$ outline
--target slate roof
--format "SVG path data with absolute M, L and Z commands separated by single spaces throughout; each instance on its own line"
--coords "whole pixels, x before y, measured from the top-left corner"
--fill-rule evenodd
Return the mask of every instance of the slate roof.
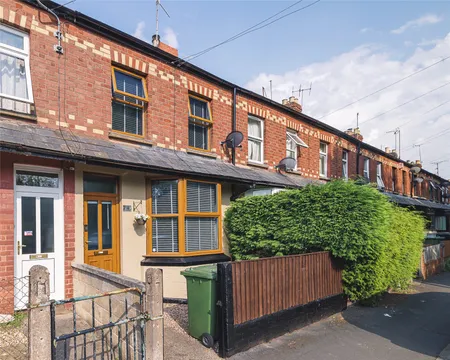
M 236 183 L 242 183 L 281 187 L 302 187 L 310 183 L 321 183 L 320 181 L 308 179 L 298 175 L 272 172 L 264 169 L 256 169 L 237 166 L 218 160 L 163 148 L 109 141 L 86 136 L 76 135 L 66 129 L 54 129 L 44 128 L 34 124 L 17 123 L 0 118 L 0 150 L 28 152 L 36 155 L 49 156 L 62 159 L 80 161 L 102 165 L 111 165 L 125 167 L 143 171 L 154 171 L 169 174 L 188 174 L 198 177 L 214 179 Z
M 439 203 L 423 199 L 413 198 L 405 196 L 389 193 L 383 193 L 389 197 L 390 201 L 397 203 L 397 204 L 407 206 L 422 207 L 450 211 L 450 205 L 446 204 Z

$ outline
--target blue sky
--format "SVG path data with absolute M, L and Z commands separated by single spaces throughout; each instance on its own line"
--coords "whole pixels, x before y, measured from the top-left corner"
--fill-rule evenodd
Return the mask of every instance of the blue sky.
M 293 86 L 314 84 L 311 95 L 305 97 L 304 112 L 319 118 L 325 114 L 393 82 L 450 54 L 450 1 L 341 1 L 323 0 L 313 6 L 269 26 L 216 49 L 194 60 L 195 64 L 228 80 L 260 93 L 263 86 L 269 87 L 269 80 L 273 81 L 275 101 L 289 96 Z M 259 22 L 294 3 L 294 1 L 181 1 L 161 0 L 171 17 L 160 12 L 160 31 L 165 40 L 178 48 L 181 57 L 193 54 L 219 42 Z M 412 144 L 424 142 L 422 153 L 426 168 L 433 170 L 432 161 L 448 158 L 448 162 L 440 165 L 441 175 L 450 177 L 450 149 L 446 143 L 445 131 L 450 128 L 450 102 L 423 116 L 419 115 L 450 99 L 450 85 L 397 110 L 360 126 L 366 140 L 375 146 L 394 146 L 393 136 L 385 133 L 415 116 L 409 125 L 402 129 L 402 158 L 409 159 L 419 158 L 417 148 L 412 148 Z M 357 111 L 364 121 L 450 81 L 450 59 L 382 93 L 321 120 L 341 129 L 353 126 Z M 130 1 L 76 0 L 70 7 L 143 39 L 150 39 L 155 30 L 155 0 Z M 305 0 L 289 11 L 308 5 L 309 1 Z M 440 131 L 442 136 L 433 138 Z

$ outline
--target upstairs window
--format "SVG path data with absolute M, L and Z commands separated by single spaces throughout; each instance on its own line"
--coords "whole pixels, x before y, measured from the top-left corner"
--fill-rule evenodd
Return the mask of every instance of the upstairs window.
M 28 35 L 5 26 L 0 25 L 0 68 L 1 72 L 0 81 L 0 109 L 15 111 L 26 113 L 30 113 L 30 107 L 33 102 L 30 74 L 29 57 L 29 39 Z
M 328 175 L 328 165 L 327 167 L 328 159 L 328 144 L 324 143 L 325 142 L 320 142 L 319 153 L 320 160 L 319 165 L 319 175 L 322 177 L 327 177 Z
M 402 193 L 405 194 L 406 194 L 406 187 L 407 179 L 407 175 L 406 171 L 402 171 Z
M 203 99 L 190 95 L 189 98 L 189 131 L 188 129 L 189 145 L 190 147 L 199 149 L 204 150 L 208 150 L 210 142 L 209 139 L 209 131 L 212 125 L 212 121 L 210 107 L 210 103 Z
M 295 159 L 296 161 L 295 169 L 297 169 L 298 147 L 301 146 L 307 148 L 308 148 L 308 145 L 302 140 L 298 136 L 296 131 L 288 129 L 286 133 L 286 157 L 290 157 Z
M 392 173 L 391 177 L 392 179 L 392 183 L 391 188 L 394 193 L 396 190 L 396 170 L 393 166 L 392 168 Z
M 342 154 L 342 177 L 343 179 L 348 180 L 348 151 L 344 150 Z
M 263 163 L 264 161 L 264 122 L 260 119 L 249 115 L 248 120 L 248 159 L 250 162 Z
M 112 103 L 112 130 L 138 136 L 143 136 L 143 126 L 144 111 L 148 101 L 145 80 L 144 78 L 124 70 L 112 67 L 112 82 L 113 86 Z
M 379 189 L 384 189 L 385 187 L 383 180 L 382 167 L 382 163 L 377 163 L 377 185 Z
M 364 178 L 370 181 L 370 160 L 368 158 L 364 158 L 364 163 L 363 174 Z

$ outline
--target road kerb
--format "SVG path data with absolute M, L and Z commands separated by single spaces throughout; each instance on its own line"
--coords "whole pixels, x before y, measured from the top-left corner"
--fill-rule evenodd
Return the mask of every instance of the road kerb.
M 439 355 L 436 359 L 437 360 L 450 360 L 450 343 Z

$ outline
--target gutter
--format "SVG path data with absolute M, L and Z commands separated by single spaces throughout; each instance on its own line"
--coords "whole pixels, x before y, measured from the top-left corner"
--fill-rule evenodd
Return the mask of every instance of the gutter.
M 405 161 L 397 158 L 373 146 L 363 142 L 329 125 L 304 114 L 291 109 L 281 104 L 256 93 L 241 87 L 223 79 L 211 73 L 181 59 L 115 28 L 79 12 L 70 9 L 52 1 L 45 1 L 48 8 L 58 8 L 53 11 L 67 20 L 94 33 L 98 34 L 114 42 L 159 60 L 174 68 L 177 66 L 174 62 L 182 62 L 181 67 L 187 72 L 197 76 L 203 77 L 212 82 L 237 92 L 237 91 L 251 98 L 270 105 L 286 113 L 295 118 L 340 137 L 360 147 L 383 156 L 391 160 L 402 163 L 409 168 L 413 166 Z M 38 5 L 35 0 L 19 0 L 40 10 L 43 10 Z M 431 175 L 444 181 L 447 180 L 423 169 L 422 170 L 425 174 Z

